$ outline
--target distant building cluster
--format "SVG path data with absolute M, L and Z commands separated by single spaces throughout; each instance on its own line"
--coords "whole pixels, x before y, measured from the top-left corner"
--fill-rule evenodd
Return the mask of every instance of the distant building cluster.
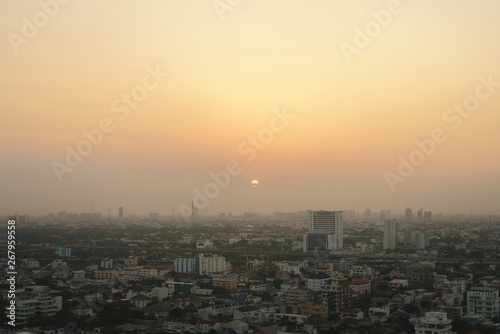
M 445 219 L 439 215 L 426 222 L 424 210 L 417 211 L 414 218 L 411 209 L 396 217 L 390 210 L 355 212 L 347 211 L 309 211 L 290 213 L 278 212 L 266 218 L 251 212 L 238 216 L 232 214 L 206 219 L 200 216 L 189 224 L 164 221 L 155 212 L 136 221 L 124 217 L 120 208 L 117 220 L 110 222 L 105 217 L 99 222 L 63 222 L 59 220 L 34 222 L 26 218 L 23 224 L 36 226 L 23 229 L 23 237 L 42 242 L 26 244 L 19 238 L 21 253 L 16 262 L 16 287 L 12 288 L 12 280 L 8 270 L 8 259 L 3 258 L 1 275 L 3 303 L 8 303 L 10 290 L 15 288 L 17 328 L 31 334 L 64 334 L 68 319 L 82 324 L 81 334 L 201 333 L 205 334 L 248 333 L 263 334 L 351 332 L 380 333 L 452 334 L 457 327 L 459 334 L 498 334 L 500 330 L 500 225 L 488 216 L 479 221 L 461 216 Z

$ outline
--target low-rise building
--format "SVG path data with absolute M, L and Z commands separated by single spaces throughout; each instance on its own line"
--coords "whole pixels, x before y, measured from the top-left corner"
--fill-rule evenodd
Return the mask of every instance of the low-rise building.
M 355 280 L 351 281 L 350 286 L 353 292 L 353 294 L 361 295 L 370 294 L 371 292 L 371 283 L 369 280 L 365 279 L 358 279 L 360 280 Z
M 358 309 L 347 309 L 341 312 L 341 319 L 344 320 L 361 320 L 364 316 L 364 312 Z
M 71 307 L 69 307 L 69 311 L 74 314 L 80 317 L 81 316 L 91 316 L 93 313 L 93 311 L 91 307 L 87 305 L 82 304 L 78 304 Z
M 291 289 L 286 292 L 286 302 L 292 304 L 302 304 L 312 300 L 312 294 L 310 290 L 306 289 L 297 288 L 295 289 Z
M 237 280 L 236 278 L 232 278 L 219 276 L 215 276 L 212 280 L 212 286 L 215 287 L 221 287 L 228 291 L 231 291 L 236 289 L 237 285 Z
M 415 326 L 415 334 L 451 334 L 451 320 L 447 318 L 447 314 L 443 312 L 427 312 L 424 317 L 420 319 L 420 323 Z
M 394 279 L 389 282 L 389 287 L 394 288 L 399 288 L 408 287 L 408 280 L 400 279 Z
M 301 314 L 307 316 L 307 317 L 314 316 L 318 316 L 324 318 L 328 317 L 328 310 L 326 306 L 322 304 L 313 303 L 311 302 L 306 302 L 302 308 L 301 313 Z
M 109 280 L 113 280 L 117 278 L 120 274 L 120 272 L 116 270 L 96 270 L 94 273 L 95 280 L 96 279 L 100 279 L 105 280 L 105 279 Z

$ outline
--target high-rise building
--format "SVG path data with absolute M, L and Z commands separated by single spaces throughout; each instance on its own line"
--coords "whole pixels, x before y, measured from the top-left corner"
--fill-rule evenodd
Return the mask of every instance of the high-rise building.
M 407 222 L 412 222 L 414 216 L 412 211 L 411 208 L 406 208 L 405 213 L 405 217 Z
M 191 257 L 179 257 L 175 259 L 175 272 L 180 273 L 195 273 L 197 272 L 196 259 L 197 258 Z
M 447 318 L 447 312 L 427 312 L 424 317 L 420 319 L 420 323 L 415 326 L 415 334 L 450 334 L 452 329 L 451 320 Z
M 429 239 L 428 234 L 422 231 L 412 231 L 411 238 L 412 243 L 414 248 L 417 249 L 425 249 L 428 245 L 429 247 Z
M 391 210 L 381 210 L 379 214 L 379 221 L 381 222 L 385 222 L 385 221 L 390 219 L 391 217 Z
M 119 219 L 122 220 L 123 218 L 123 208 L 121 205 L 119 208 Z
M 57 215 L 57 219 L 60 221 L 65 221 L 66 219 L 66 212 L 64 211 L 60 212 Z
M 432 213 L 431 211 L 428 211 L 424 212 L 424 220 L 425 222 L 429 222 L 432 221 Z
M 204 254 L 200 254 L 198 258 L 199 269 L 198 273 L 201 275 L 213 273 L 223 273 L 227 270 L 225 265 L 226 261 L 225 257 L 219 256 L 214 254 L 213 256 L 205 256 Z
M 472 315 L 480 315 L 490 319 L 494 318 L 499 316 L 500 310 L 500 300 L 499 293 L 498 289 L 493 288 L 477 287 L 471 287 L 467 293 L 467 314 Z
M 71 222 L 75 222 L 78 221 L 78 214 L 76 213 L 67 213 L 66 215 L 66 219 Z
M 395 220 L 391 220 L 389 221 L 385 221 L 384 226 L 383 248 L 385 250 L 392 250 L 396 249 L 397 241 L 397 221 Z
M 198 208 L 194 206 L 194 200 L 192 200 L 192 204 L 191 217 L 192 218 L 194 219 L 198 217 Z
M 331 245 L 329 245 L 329 249 L 339 249 L 343 248 L 343 230 L 342 211 L 309 211 L 309 231 L 314 231 L 321 230 L 325 231 L 329 234 L 333 235 L 332 241 L 333 241 Z
M 356 211 L 352 210 L 344 210 L 343 213 L 343 218 L 347 220 L 354 219 L 356 216 Z
M 321 288 L 322 293 L 323 305 L 328 308 L 329 313 L 340 312 L 346 309 L 351 308 L 352 304 L 352 290 L 350 287 L 349 280 L 342 278 L 338 278 L 327 281 Z
M 380 214 L 386 215 L 384 216 L 388 219 L 391 217 L 392 211 L 390 210 L 385 209 L 387 210 L 382 210 L 381 209 Z

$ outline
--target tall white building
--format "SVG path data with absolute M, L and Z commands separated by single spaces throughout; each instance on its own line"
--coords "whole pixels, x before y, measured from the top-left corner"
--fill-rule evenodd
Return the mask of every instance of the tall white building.
M 467 293 L 467 314 L 472 315 L 480 315 L 490 319 L 499 316 L 500 310 L 500 302 L 499 291 L 494 288 L 476 287 L 472 287 Z
M 179 257 L 175 259 L 175 272 L 180 273 L 195 273 L 197 272 L 196 259 L 197 258 L 191 257 Z
M 331 237 L 331 242 L 329 246 L 330 249 L 339 249 L 343 248 L 343 230 L 342 211 L 309 211 L 309 231 L 313 231 L 322 230 L 327 232 Z
M 395 220 L 391 220 L 389 221 L 385 221 L 384 226 L 383 248 L 385 250 L 392 250 L 396 249 L 397 241 L 397 221 Z
M 215 255 L 208 257 L 203 254 L 200 254 L 198 259 L 199 263 L 199 273 L 200 275 L 213 273 L 222 273 L 226 271 L 225 264 L 226 261 L 224 257 L 216 255 Z
M 451 323 L 451 319 L 447 319 L 447 312 L 427 312 L 424 317 L 420 319 L 420 323 L 415 326 L 415 334 L 450 334 L 452 327 Z

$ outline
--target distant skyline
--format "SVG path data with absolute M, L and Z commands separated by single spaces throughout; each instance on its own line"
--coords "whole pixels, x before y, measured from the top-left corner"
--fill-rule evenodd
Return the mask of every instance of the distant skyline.
M 267 212 L 258 212 L 250 208 L 245 211 L 239 211 L 227 210 L 214 213 L 199 214 L 200 217 L 219 217 L 221 213 L 225 213 L 225 219 L 229 218 L 229 213 L 233 217 L 242 216 L 248 213 L 256 213 L 263 216 L 273 216 L 274 213 L 295 213 L 311 211 L 331 211 L 330 208 L 306 208 L 289 211 L 280 211 L 276 210 Z M 79 211 L 57 210 L 49 211 L 45 210 L 41 213 L 14 212 L 0 213 L 0 216 L 20 215 L 24 215 L 32 217 L 43 217 L 52 214 L 57 214 L 63 212 L 67 214 L 101 214 L 103 219 L 108 218 L 108 207 L 101 210 L 101 206 L 96 206 L 92 212 L 92 207 Z M 492 213 L 462 212 L 455 212 L 433 211 L 429 209 L 423 208 L 424 211 L 430 211 L 435 219 L 437 215 L 442 215 L 446 217 L 461 215 L 477 218 L 479 217 L 498 216 L 500 215 Z M 172 207 L 169 211 L 155 210 L 144 212 L 128 212 L 123 207 L 123 218 L 128 220 L 131 216 L 142 217 L 147 217 L 152 213 L 160 215 L 160 218 L 165 218 L 172 217 Z M 358 216 L 358 218 L 363 218 L 367 209 L 371 210 L 372 218 L 388 209 L 367 208 L 359 210 L 352 209 L 338 209 L 338 211 L 343 211 L 344 215 L 348 211 L 354 211 Z M 391 210 L 391 215 L 385 219 L 401 218 L 405 219 L 405 207 L 401 210 Z M 119 207 L 110 207 L 110 217 L 115 218 L 119 217 Z M 179 213 L 174 210 L 174 217 L 183 217 Z M 417 209 L 412 208 L 415 216 Z M 418 221 L 418 217 L 414 216 L 413 220 Z M 344 220 L 349 218 L 344 217 Z
M 346 0 L 243 2 L 224 14 L 209 1 L 124 1 L 88 2 L 76 0 L 47 9 L 40 1 L 0 1 L 0 124 L 0 172 L 1 178 L 0 213 L 38 215 L 44 212 L 89 212 L 92 199 L 95 210 L 107 214 L 108 202 L 117 215 L 119 206 L 124 206 L 124 215 L 153 212 L 182 214 L 183 207 L 190 207 L 197 190 L 211 194 L 199 215 L 252 211 L 262 213 L 285 212 L 309 209 L 375 211 L 386 209 L 401 213 L 407 207 L 435 212 L 500 215 L 500 46 L 498 42 L 500 2 L 492 0 L 475 3 L 466 0 L 353 2 Z M 388 172 L 398 175 L 402 159 L 415 161 L 413 169 L 391 188 L 386 177 Z M 435 129 L 442 130 L 430 152 L 419 156 L 419 144 L 435 136 Z M 214 180 L 213 174 L 229 172 L 229 179 Z M 68 158 L 68 152 L 84 152 L 77 157 Z M 346 55 L 347 43 L 353 53 Z

